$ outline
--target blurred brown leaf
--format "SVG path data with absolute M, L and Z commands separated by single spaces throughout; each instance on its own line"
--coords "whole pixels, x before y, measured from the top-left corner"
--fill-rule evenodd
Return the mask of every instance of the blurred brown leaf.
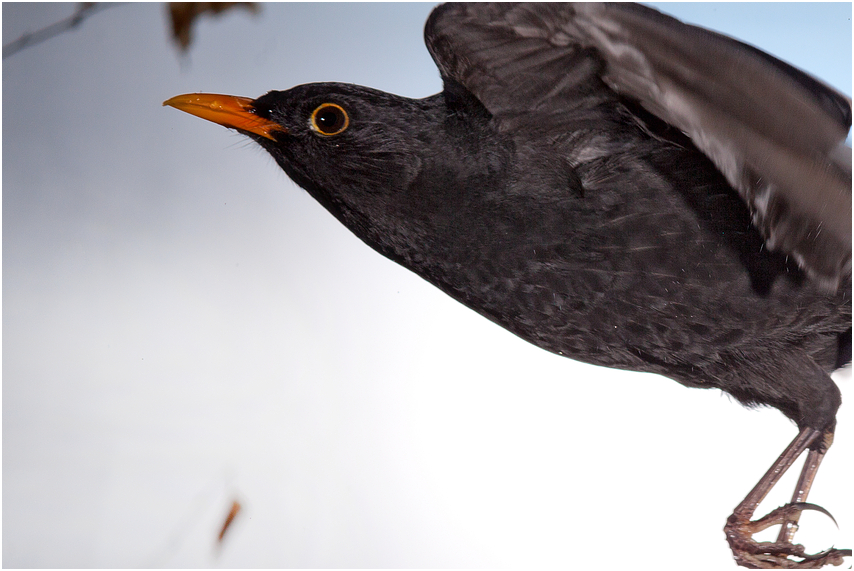
M 255 15 L 259 10 L 257 3 L 251 2 L 170 2 L 168 6 L 172 27 L 172 38 L 178 45 L 182 52 L 186 52 L 192 41 L 192 28 L 197 19 L 203 15 L 218 15 L 236 8 L 247 10 Z
M 227 531 L 230 527 L 233 521 L 237 514 L 241 511 L 242 507 L 238 501 L 234 500 L 232 504 L 231 508 L 224 522 L 218 537 L 218 543 L 222 543 L 224 537 Z

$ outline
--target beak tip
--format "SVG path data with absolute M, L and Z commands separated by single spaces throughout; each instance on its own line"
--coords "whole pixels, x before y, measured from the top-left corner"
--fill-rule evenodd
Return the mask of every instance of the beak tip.
M 169 106 L 177 108 L 179 107 L 176 105 L 182 101 L 187 101 L 188 97 L 187 95 L 178 95 L 180 96 L 175 96 L 168 99 L 162 102 L 162 106 Z

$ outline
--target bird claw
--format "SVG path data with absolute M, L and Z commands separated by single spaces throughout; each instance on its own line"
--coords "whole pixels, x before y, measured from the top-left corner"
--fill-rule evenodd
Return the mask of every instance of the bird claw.
M 817 569 L 827 565 L 840 565 L 844 562 L 843 558 L 852 555 L 851 549 L 838 549 L 832 548 L 816 554 L 806 554 L 804 546 L 799 544 L 775 542 L 757 542 L 753 540 L 752 535 L 769 527 L 786 522 L 792 514 L 806 510 L 816 510 L 829 516 L 835 523 L 835 519 L 825 509 L 813 504 L 800 502 L 787 504 L 772 511 L 764 517 L 750 521 L 750 514 L 737 511 L 728 518 L 724 530 L 737 564 L 744 567 L 755 569 Z

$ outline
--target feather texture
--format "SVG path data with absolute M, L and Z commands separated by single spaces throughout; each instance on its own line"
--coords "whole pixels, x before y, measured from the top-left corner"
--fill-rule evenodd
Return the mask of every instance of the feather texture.
M 552 112 L 557 119 L 547 123 L 560 136 L 566 114 L 582 101 L 589 104 L 594 93 L 603 99 L 616 94 L 637 100 L 647 111 L 684 132 L 698 148 L 708 156 L 745 201 L 768 247 L 789 254 L 824 288 L 834 290 L 851 270 L 851 149 L 844 144 L 851 122 L 851 100 L 810 76 L 750 46 L 723 35 L 686 24 L 649 8 L 631 4 L 446 4 L 433 12 L 424 31 L 427 45 L 443 76 L 461 83 L 484 103 L 506 130 L 518 128 L 514 118 L 532 111 Z

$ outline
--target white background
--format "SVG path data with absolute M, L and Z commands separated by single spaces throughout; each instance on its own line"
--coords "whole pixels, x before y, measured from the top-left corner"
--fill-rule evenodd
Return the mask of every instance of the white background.
M 169 43 L 163 5 L 135 4 L 104 10 L 74 30 L 3 61 L 3 566 L 100 567 L 148 566 L 445 567 L 564 565 L 581 568 L 734 569 L 722 530 L 726 517 L 797 432 L 776 410 L 748 411 L 717 391 L 690 390 L 662 377 L 600 369 L 548 354 L 521 341 L 364 246 L 282 173 L 265 153 L 233 132 L 160 105 L 179 92 L 208 91 L 253 96 L 311 81 L 354 82 L 415 98 L 441 90 L 439 76 L 421 40 L 430 5 L 265 5 L 257 17 L 238 12 L 199 23 L 190 53 L 182 58 Z M 851 4 L 667 5 L 668 13 L 742 38 L 851 93 Z M 836 439 L 810 498 L 835 514 L 842 531 L 816 513 L 804 514 L 802 538 L 812 550 L 853 543 L 851 374 L 839 381 L 845 398 Z M 3 4 L 3 43 L 70 15 L 74 5 Z M 233 499 L 244 506 L 220 549 L 215 537 Z M 794 475 L 766 507 L 787 502 Z

